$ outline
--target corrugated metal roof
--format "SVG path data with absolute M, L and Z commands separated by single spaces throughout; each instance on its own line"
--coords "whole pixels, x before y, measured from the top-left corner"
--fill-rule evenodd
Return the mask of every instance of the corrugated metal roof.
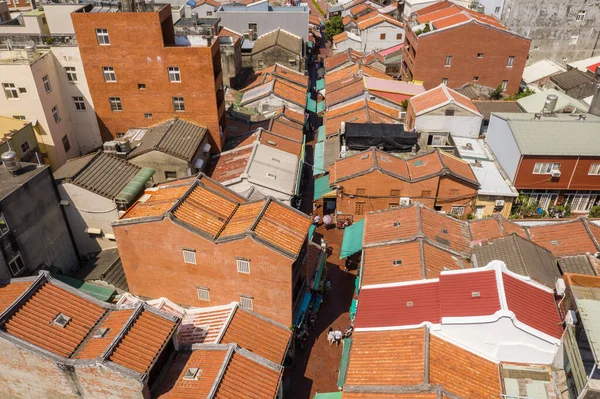
M 287 50 L 299 55 L 303 54 L 302 53 L 303 38 L 299 37 L 280 28 L 258 37 L 252 50 L 253 54 L 257 53 L 273 46 L 278 45 Z M 276 16 L 272 17 L 276 19 Z
M 206 133 L 207 128 L 179 119 L 172 119 L 148 129 L 142 140 L 136 148 L 127 155 L 128 160 L 153 150 L 161 151 L 190 162 L 196 153 Z
M 567 91 L 582 85 L 590 84 L 596 82 L 593 74 L 583 72 L 575 68 L 571 69 L 571 70 L 551 76 L 550 80 L 563 90 Z
M 566 256 L 558 258 L 558 263 L 563 274 L 564 273 L 570 273 L 588 275 L 592 276 L 596 276 L 597 274 L 596 270 L 589 257 L 589 255 Z
M 119 254 L 118 249 L 115 248 L 102 251 L 91 259 L 79 270 L 75 276 L 78 279 L 85 281 L 102 281 L 115 287 L 125 292 L 129 291 Z
M 583 324 L 587 338 L 587 339 L 594 354 L 595 359 L 600 359 L 600 316 L 600 301 L 594 299 L 576 298 L 577 308 Z
M 532 113 L 542 112 L 546 99 L 548 95 L 556 95 L 558 99 L 555 110 L 557 112 L 561 112 L 569 107 L 577 109 L 577 112 L 587 112 L 589 108 L 587 105 L 582 102 L 571 97 L 564 93 L 554 89 L 549 89 L 516 100 L 518 104 L 525 112 Z M 529 114 L 530 119 L 534 117 Z
M 109 199 L 114 199 L 121 191 L 136 175 L 142 168 L 110 154 L 98 152 L 95 154 L 69 161 L 55 172 L 55 178 L 63 183 L 70 183 Z

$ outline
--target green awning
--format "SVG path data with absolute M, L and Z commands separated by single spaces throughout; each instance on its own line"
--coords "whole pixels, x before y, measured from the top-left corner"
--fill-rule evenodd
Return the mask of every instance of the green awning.
M 307 41 L 307 44 L 308 48 L 312 48 L 313 47 L 313 43 L 311 41 Z
M 314 184 L 314 199 L 315 201 L 321 198 L 322 196 L 331 191 L 331 189 L 329 183 L 329 175 L 326 175 L 319 178 L 315 179 Z
M 316 81 L 316 90 L 321 90 L 325 88 L 325 81 L 324 79 L 320 79 Z
M 312 399 L 342 399 L 342 394 L 341 390 L 336 392 L 322 393 L 317 393 L 316 392 Z
M 349 361 L 349 357 L 352 344 L 352 337 L 343 339 L 343 349 L 341 361 L 338 374 L 338 379 L 337 386 L 340 388 L 344 386 L 348 367 Z
M 317 142 L 325 141 L 326 137 L 326 130 L 324 125 L 320 127 L 319 127 L 317 131 Z
M 115 202 L 120 203 L 126 204 L 130 204 L 133 199 L 137 197 L 141 190 L 143 190 L 147 182 L 148 182 L 155 172 L 154 169 L 143 167 L 133 178 L 121 191 L 115 198 Z
M 317 105 L 316 100 L 311 99 L 311 94 L 309 91 L 307 94 L 306 107 L 306 109 L 311 112 L 316 113 L 316 111 Z
M 315 224 L 311 224 L 310 228 L 309 226 L 308 236 L 308 240 L 311 241 L 317 226 Z
M 322 256 L 322 260 L 319 265 L 318 268 L 316 277 L 314 282 L 313 289 L 317 290 L 320 284 L 321 278 L 322 278 L 322 274 L 324 270 L 324 266 L 326 262 L 326 257 L 324 256 Z
M 349 311 L 350 319 L 353 320 L 356 314 L 358 300 L 354 299 L 353 298 L 351 306 Z
M 314 147 L 313 171 L 313 176 L 321 174 L 328 172 L 329 171 L 325 169 L 324 165 L 325 145 L 324 141 L 320 142 L 317 142 Z
M 116 290 L 105 287 L 100 286 L 95 284 L 86 282 L 59 274 L 52 274 L 52 277 L 57 279 L 68 285 L 77 289 L 101 301 L 110 302 L 117 293 Z
M 356 253 L 361 251 L 363 243 L 364 219 L 363 219 L 345 228 L 343 238 L 340 254 L 340 259 L 343 259 Z

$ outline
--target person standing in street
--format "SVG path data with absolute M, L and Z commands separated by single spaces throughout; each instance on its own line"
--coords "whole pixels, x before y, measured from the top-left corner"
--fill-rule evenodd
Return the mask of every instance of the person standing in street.
M 339 345 L 342 339 L 342 333 L 338 326 L 338 328 L 334 331 L 335 343 L 336 341 L 336 346 L 340 346 Z
M 327 335 L 328 342 L 331 347 L 335 341 L 335 335 L 333 329 L 330 327 L 328 332 Z

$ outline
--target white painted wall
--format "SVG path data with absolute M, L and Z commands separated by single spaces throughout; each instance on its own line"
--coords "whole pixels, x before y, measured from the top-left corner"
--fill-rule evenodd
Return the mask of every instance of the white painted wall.
M 76 4 L 43 4 L 44 12 L 47 22 L 49 30 L 52 35 L 75 35 L 73 24 L 72 25 L 71 13 L 83 8 L 86 5 Z
M 216 11 L 217 8 L 207 3 L 205 3 L 197 7 L 191 8 L 188 6 L 186 6 L 186 17 L 190 17 L 191 17 L 191 13 L 195 13 L 197 14 L 199 18 L 217 18 Z M 207 12 L 213 13 L 209 16 Z M 188 9 L 190 15 L 188 16 Z
M 405 5 L 404 12 L 402 18 L 407 19 L 413 13 L 419 10 L 429 6 L 439 1 L 439 0 L 424 1 L 420 0 L 414 1 L 416 0 L 406 0 Z
M 358 51 L 362 51 L 362 43 L 354 40 L 348 39 L 334 45 L 334 53 L 338 53 L 346 51 L 349 49 L 352 49 Z
M 381 23 L 368 29 L 361 30 L 360 35 L 363 47 L 362 52 L 369 52 L 376 50 L 386 49 L 404 42 L 404 29 L 386 22 Z M 381 33 L 386 35 L 384 40 L 380 39 Z M 402 35 L 398 39 L 397 35 Z
M 264 113 L 274 109 L 279 108 L 285 105 L 285 106 L 293 111 L 297 112 L 304 113 L 304 108 L 297 105 L 284 100 L 272 94 L 267 97 L 243 105 L 243 107 L 248 108 L 255 108 L 260 113 Z
M 70 205 L 64 207 L 79 253 L 84 255 L 110 248 L 116 248 L 116 242 L 105 237 L 105 234 L 113 234 L 111 222 L 118 219 L 119 215 L 115 203 L 111 200 L 69 183 L 63 183 L 58 185 L 58 189 L 61 200 L 66 200 L 70 202 Z M 88 228 L 101 228 L 103 236 L 91 236 L 84 231 Z
M 504 316 L 493 323 L 451 325 L 445 324 L 435 334 L 497 361 L 545 364 L 551 364 L 554 359 L 558 345 L 541 339 L 516 327 L 510 318 Z
M 478 138 L 483 117 L 474 115 L 472 116 L 461 116 L 457 115 L 453 116 L 435 115 L 424 114 L 416 117 L 415 122 L 415 126 L 417 130 L 436 131 L 445 131 L 450 132 L 453 136 L 473 138 Z
M 511 180 L 514 183 L 515 176 L 521 157 L 520 151 L 508 125 L 508 122 L 492 114 L 486 135 L 485 141 L 493 152 L 500 164 Z
M 480 5 L 484 6 L 484 13 L 488 15 L 494 16 L 495 18 L 500 19 L 504 5 L 504 0 L 478 0 L 478 1 Z M 496 12 L 496 8 L 500 8 L 498 12 Z

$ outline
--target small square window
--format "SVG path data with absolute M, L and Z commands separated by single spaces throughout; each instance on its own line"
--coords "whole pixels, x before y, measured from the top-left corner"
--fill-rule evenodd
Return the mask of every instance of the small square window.
M 257 23 L 249 23 L 248 25 L 248 29 L 254 31 L 256 34 L 257 32 Z
M 537 46 L 533 46 L 533 50 L 535 51 L 539 50 L 540 47 L 536 45 Z
M 496 15 L 498 13 L 500 13 L 500 9 L 502 8 L 498 7 L 495 7 L 495 11 Z
M 49 79 L 48 75 L 45 75 L 42 79 L 45 91 L 48 93 L 52 91 L 52 88 Z
M 143 90 L 146 89 L 146 85 L 142 83 L 140 84 L 138 84 L 138 88 L 139 90 Z
M 70 151 L 71 147 L 69 140 L 66 134 L 62 139 L 62 143 L 65 151 L 67 153 Z
M 109 102 L 111 110 L 111 111 L 115 112 L 119 112 L 122 111 L 122 105 L 120 97 L 109 97 Z
M 173 171 L 165 171 L 165 179 L 169 180 L 170 179 L 176 179 L 177 177 L 177 173 Z
M 583 10 L 579 11 L 576 17 L 576 21 L 577 21 L 581 22 L 585 20 L 585 18 L 587 11 Z
M 144 116 L 145 119 L 149 119 L 152 118 L 152 113 L 145 113 Z
M 59 313 L 53 320 L 53 324 L 57 325 L 63 328 L 65 328 L 71 320 L 71 317 L 67 316 L 62 313 Z
M 99 329 L 93 334 L 93 338 L 97 339 L 102 338 L 104 338 L 110 329 L 105 327 Z
M 240 273 L 250 274 L 250 261 L 248 260 L 237 259 L 236 261 L 237 265 L 237 271 Z
M 386 35 L 385 33 L 381 33 L 380 36 L 380 40 L 384 40 L 386 39 Z
M 454 116 L 455 112 L 455 110 L 453 109 L 446 109 L 445 112 L 445 116 Z
M 484 58 L 484 53 L 478 53 L 477 56 L 477 58 Z
M 475 83 L 479 81 L 479 77 L 478 76 L 474 76 L 473 78 L 473 82 Z
M 75 107 L 77 111 L 85 111 L 86 109 L 84 98 L 80 96 L 74 96 L 73 99 Z
M 19 252 L 16 252 L 12 259 L 8 261 L 8 265 L 11 272 L 14 277 L 18 276 L 24 269 L 25 271 L 25 266 L 21 256 Z
M 56 123 L 60 122 L 61 119 L 60 114 L 58 110 L 57 106 L 54 106 L 51 110 L 54 119 Z
M 398 266 L 402 265 L 402 260 L 398 259 L 399 260 L 393 260 L 392 264 L 394 265 L 392 266 Z
M 450 55 L 446 56 L 445 61 L 445 66 L 451 66 L 452 61 L 452 57 L 453 56 Z
M 213 14 L 213 12 L 211 11 L 207 11 L 206 13 L 207 17 L 211 17 Z
M 403 40 L 403 35 L 401 33 L 397 33 L 399 34 L 396 34 L 396 39 L 399 40 Z
M 65 67 L 66 74 L 67 78 L 68 81 L 73 83 L 77 82 L 77 76 L 75 67 Z
M 113 67 L 102 67 L 103 73 L 104 78 L 105 82 L 116 82 L 116 75 Z
M 197 288 L 197 293 L 199 301 L 200 300 L 206 301 L 210 301 L 210 296 L 209 289 L 207 288 Z
M 18 88 L 18 90 L 20 94 L 24 94 L 27 93 L 27 89 L 23 87 L 19 87 L 21 88 Z
M 24 120 L 26 119 L 25 115 L 13 115 L 12 118 L 20 120 Z
M 183 379 L 186 380 L 198 380 L 201 373 L 201 370 L 198 368 L 188 368 L 184 374 Z
M 184 97 L 173 97 L 172 99 L 173 103 L 173 107 L 175 112 L 184 112 L 185 110 L 185 108 Z
M 465 207 L 463 206 L 452 206 L 451 211 L 450 213 L 452 214 L 460 217 L 464 215 L 465 209 Z
M 196 261 L 196 252 L 193 250 L 188 250 L 184 249 L 183 251 L 182 249 L 183 254 L 183 258 L 185 263 L 192 264 L 197 264 Z
M 21 143 L 20 147 L 23 154 L 27 153 L 30 149 L 30 145 L 28 141 L 26 140 L 25 142 Z
M 572 35 L 570 38 L 569 44 L 572 45 L 573 45 L 577 44 L 579 36 L 580 35 Z
M 253 309 L 253 299 L 249 297 L 245 296 L 240 296 L 240 306 L 246 309 L 251 310 Z
M 107 29 L 95 29 L 96 33 L 97 41 L 99 45 L 110 45 L 110 41 Z
M 442 80 L 442 84 L 447 85 L 448 83 L 448 78 L 443 78 Z
M 16 99 L 19 97 L 17 89 L 14 83 L 3 83 L 2 85 L 7 99 Z
M 515 57 L 513 56 L 509 56 L 507 62 L 507 67 L 511 67 L 513 66 Z
M 179 67 L 168 67 L 168 73 L 169 81 L 172 82 L 177 82 L 177 83 L 181 82 L 181 78 L 180 71 Z

